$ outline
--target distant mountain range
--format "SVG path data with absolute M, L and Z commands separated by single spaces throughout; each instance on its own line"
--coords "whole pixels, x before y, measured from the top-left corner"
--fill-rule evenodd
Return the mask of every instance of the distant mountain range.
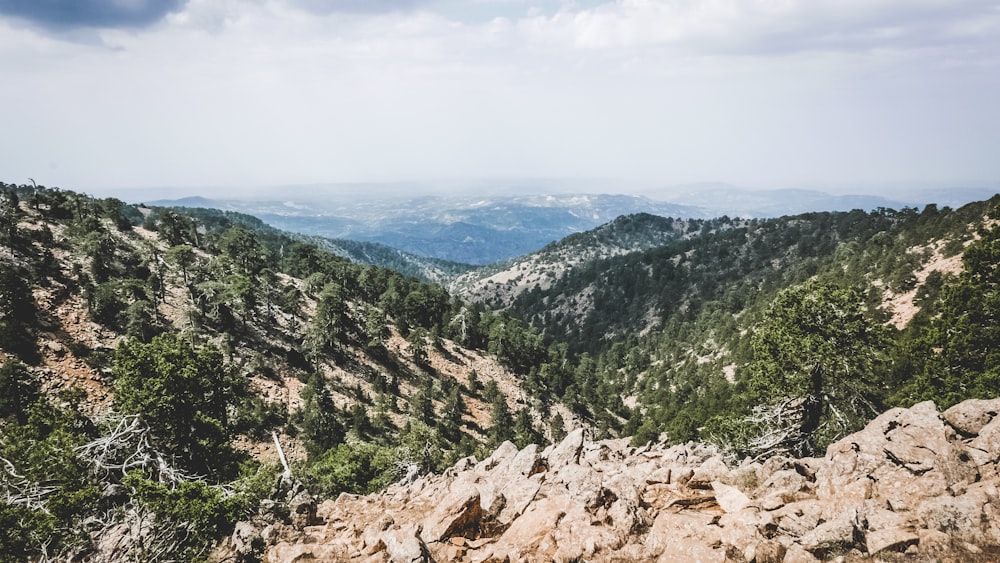
M 492 264 L 530 253 L 571 234 L 587 231 L 623 215 L 642 213 L 683 219 L 720 217 L 761 218 L 825 211 L 871 210 L 881 208 L 921 207 L 930 202 L 954 206 L 991 195 L 987 189 L 923 191 L 907 194 L 905 201 L 870 195 L 836 195 L 814 190 L 747 190 L 723 184 L 702 184 L 648 192 L 649 196 L 559 193 L 536 195 L 504 195 L 491 192 L 487 195 L 392 195 L 374 190 L 371 194 L 360 188 L 332 190 L 324 196 L 315 190 L 301 192 L 301 199 L 273 200 L 216 199 L 196 197 L 148 202 L 154 205 L 213 208 L 251 214 L 279 229 L 314 236 L 382 244 L 418 256 L 474 265 Z

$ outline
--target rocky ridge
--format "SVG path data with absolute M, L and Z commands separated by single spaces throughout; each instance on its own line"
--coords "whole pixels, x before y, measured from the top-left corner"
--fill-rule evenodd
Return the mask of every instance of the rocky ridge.
M 484 461 L 467 457 L 445 472 L 394 485 L 383 493 L 364 496 L 345 494 L 317 505 L 301 493 L 290 520 L 242 523 L 224 550 L 230 554 L 251 545 L 264 546 L 264 561 L 647 561 L 813 561 L 837 557 L 843 560 L 988 561 L 1000 556 L 1000 415 L 1000 400 L 969 400 L 940 413 L 931 401 L 885 412 L 862 430 L 830 445 L 824 457 L 796 459 L 778 457 L 732 464 L 715 448 L 701 444 L 629 446 L 627 440 L 589 441 L 581 428 L 545 450 L 533 445 L 520 450 L 506 442 Z

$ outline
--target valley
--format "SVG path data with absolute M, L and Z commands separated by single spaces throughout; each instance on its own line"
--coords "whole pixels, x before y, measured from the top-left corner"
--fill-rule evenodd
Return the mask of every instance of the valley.
M 755 551 L 821 558 L 836 552 L 863 558 L 885 551 L 962 558 L 997 549 L 992 527 L 959 535 L 915 500 L 912 515 L 891 516 L 865 504 L 867 522 L 852 520 L 851 536 L 821 545 L 775 515 L 779 535 L 763 519 L 775 495 L 801 510 L 833 485 L 809 478 L 796 492 L 768 482 L 776 473 L 801 466 L 829 476 L 848 437 L 889 416 L 915 418 L 954 448 L 966 474 L 942 472 L 956 498 L 993 478 L 992 407 L 976 410 L 988 420 L 971 434 L 945 413 L 971 399 L 994 399 L 1000 365 L 994 352 L 1000 196 L 960 206 L 811 212 L 778 217 L 682 217 L 690 208 L 662 214 L 635 211 L 636 199 L 561 199 L 549 210 L 529 197 L 504 209 L 468 207 L 461 218 L 503 228 L 519 220 L 542 248 L 478 267 L 410 254 L 384 245 L 293 233 L 233 209 L 135 204 L 42 186 L 3 184 L 0 268 L 0 470 L 2 474 L 0 561 L 74 556 L 83 559 L 284 560 L 320 545 L 387 560 L 399 545 L 436 559 L 520 553 L 526 558 L 659 557 L 640 550 L 649 526 L 676 534 L 681 519 L 724 521 L 684 545 L 709 555 L 764 560 Z M 586 547 L 555 536 L 522 541 L 504 532 L 551 516 L 528 491 L 545 488 L 565 484 L 573 499 L 544 494 L 596 534 Z M 661 470 L 644 462 L 673 456 L 677 471 L 717 471 L 703 482 L 647 481 L 626 486 L 610 477 L 622 466 Z M 726 517 L 732 486 L 753 505 L 753 526 Z M 391 522 L 345 525 L 342 514 L 392 507 Z M 837 503 L 810 508 L 817 529 L 844 516 Z M 428 524 L 429 507 L 455 500 L 457 520 Z M 442 498 L 457 482 L 476 485 L 466 498 Z M 692 509 L 655 525 L 668 508 L 690 500 Z M 899 451 L 877 465 L 925 463 Z M 290 459 L 292 477 L 283 476 L 276 443 Z M 537 233 L 532 226 L 552 220 L 553 231 Z M 526 463 L 518 475 L 496 467 Z M 901 540 L 874 549 L 892 531 Z M 901 513 L 884 491 L 873 494 Z M 879 427 L 876 442 L 893 430 Z

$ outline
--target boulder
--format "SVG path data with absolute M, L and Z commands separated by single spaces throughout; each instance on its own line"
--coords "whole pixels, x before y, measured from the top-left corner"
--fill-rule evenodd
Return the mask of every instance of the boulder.
M 968 443 L 968 452 L 970 456 L 975 462 L 977 466 L 983 466 L 1000 461 L 1000 418 L 993 418 L 990 422 L 981 427 L 977 436 Z
M 834 519 L 821 523 L 817 527 L 800 538 L 799 542 L 804 549 L 821 558 L 825 557 L 828 553 L 833 552 L 845 551 L 862 544 L 862 536 L 858 520 L 858 512 L 852 510 L 841 514 Z
M 432 561 L 429 550 L 424 542 L 417 533 L 418 528 L 412 525 L 404 528 L 385 532 L 382 537 L 386 553 L 392 563 L 427 563 Z
M 945 426 L 932 402 L 924 402 L 907 409 L 893 409 L 876 418 L 862 430 L 828 446 L 825 463 L 816 472 L 816 490 L 820 499 L 840 504 L 844 507 L 861 506 L 866 499 L 876 495 L 886 499 L 895 506 L 910 506 L 922 498 L 945 494 L 954 483 L 975 481 L 977 470 L 949 425 Z
M 517 447 L 509 441 L 505 441 L 488 457 L 474 467 L 476 471 L 479 475 L 485 475 L 497 469 L 503 462 L 508 462 L 516 456 L 518 452 Z M 501 468 L 500 471 L 505 471 L 506 468 Z
M 959 432 L 966 436 L 975 436 L 979 434 L 983 427 L 990 423 L 1000 411 L 1000 399 L 985 400 L 981 399 L 971 399 L 955 405 L 943 412 L 941 416 L 944 420 Z
M 745 494 L 735 487 L 716 481 L 711 483 L 711 487 L 714 493 L 716 501 L 725 513 L 734 513 L 742 511 L 751 504 L 750 498 Z
M 554 471 L 566 466 L 571 465 L 578 464 L 584 443 L 585 435 L 585 429 L 579 428 L 570 433 L 556 446 L 548 453 L 546 461 L 550 471 Z
M 721 529 L 720 534 L 720 541 L 727 548 L 727 552 L 734 552 L 739 554 L 742 559 L 749 561 L 755 560 L 757 547 L 767 539 L 761 534 L 760 529 L 766 529 L 773 523 L 773 516 L 769 513 L 763 513 L 751 508 L 745 508 L 737 512 L 730 512 L 725 514 L 718 519 L 718 525 Z
M 546 466 L 540 455 L 537 445 L 531 444 L 519 451 L 512 459 L 507 469 L 509 477 L 522 476 L 526 477 L 546 470 Z
M 460 536 L 468 538 L 478 537 L 484 516 L 479 489 L 471 483 L 453 483 L 451 491 L 440 502 L 429 516 L 424 520 L 421 535 L 424 540 L 430 542 L 438 542 L 454 536 Z
M 567 465 L 559 471 L 557 482 L 562 483 L 572 498 L 580 502 L 587 510 L 592 511 L 605 504 L 610 500 L 602 483 L 602 476 L 592 468 L 578 465 Z
M 290 494 L 290 498 L 288 502 L 291 523 L 294 528 L 300 530 L 321 523 L 321 519 L 317 518 L 317 504 L 309 491 L 304 488 Z
M 868 553 L 874 556 L 885 551 L 905 551 L 910 545 L 916 545 L 919 541 L 919 536 L 912 531 L 900 528 L 888 528 L 867 533 L 865 540 Z
M 927 500 L 921 504 L 917 513 L 928 529 L 937 530 L 948 533 L 955 541 L 969 542 L 979 545 L 995 546 L 1000 545 L 1000 510 L 1000 494 L 995 483 L 984 482 L 972 485 L 961 495 L 953 496 L 945 495 Z
M 712 481 L 728 481 L 731 471 L 720 456 L 714 456 L 709 458 L 699 465 L 685 484 L 689 488 L 707 489 L 711 488 Z
M 236 523 L 234 530 L 231 536 L 231 542 L 232 548 L 236 555 L 238 560 L 252 560 L 259 559 L 260 552 L 262 552 L 264 547 L 264 540 L 259 529 L 249 522 L 242 521 Z
M 536 497 L 541 487 L 539 479 L 530 478 L 510 480 L 500 493 L 506 501 L 498 517 L 498 519 L 501 525 L 507 525 L 522 514 Z
M 547 497 L 539 499 L 529 505 L 522 515 L 513 520 L 508 528 L 497 538 L 495 543 L 484 550 L 476 560 L 486 560 L 493 556 L 499 560 L 509 556 L 512 561 L 529 555 L 540 560 L 550 559 L 555 552 L 556 544 L 553 535 L 556 529 L 562 526 L 567 513 L 572 509 L 573 502 L 568 494 L 553 491 Z

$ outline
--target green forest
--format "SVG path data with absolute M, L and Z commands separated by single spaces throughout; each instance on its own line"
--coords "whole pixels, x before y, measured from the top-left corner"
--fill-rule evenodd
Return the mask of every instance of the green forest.
M 777 453 L 813 455 L 887 408 L 933 399 L 942 408 L 968 398 L 996 396 L 999 389 L 1000 233 L 999 198 L 962 207 L 817 213 L 773 219 L 680 220 L 633 214 L 555 245 L 617 244 L 643 249 L 580 262 L 550 284 L 519 294 L 509 307 L 465 299 L 419 277 L 409 261 L 398 271 L 341 258 L 323 241 L 280 232 L 249 216 L 215 210 L 154 207 L 34 185 L 0 185 L 0 561 L 87 556 L 107 536 L 125 537 L 131 559 L 205 560 L 216 542 L 266 506 L 274 518 L 291 519 L 282 496 L 300 485 L 319 498 L 377 490 L 415 474 L 443 471 L 467 455 L 482 459 L 503 442 L 547 444 L 561 439 L 569 427 L 586 426 L 596 438 L 632 436 L 632 442 L 705 440 L 718 444 L 736 459 Z M 278 436 L 292 454 L 293 485 L 276 458 L 259 453 Z M 895 324 L 886 301 L 909 294 L 912 316 Z M 438 264 L 444 274 L 457 275 L 472 267 Z

